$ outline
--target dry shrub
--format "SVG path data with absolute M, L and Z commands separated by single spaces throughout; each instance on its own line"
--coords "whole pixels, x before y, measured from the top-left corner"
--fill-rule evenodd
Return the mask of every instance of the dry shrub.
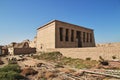
M 26 68 L 22 70 L 21 74 L 25 76 L 30 75 L 34 75 L 38 73 L 38 72 L 31 68 Z
M 47 78 L 47 79 L 56 77 L 56 74 L 54 72 L 48 71 L 45 73 L 45 78 Z

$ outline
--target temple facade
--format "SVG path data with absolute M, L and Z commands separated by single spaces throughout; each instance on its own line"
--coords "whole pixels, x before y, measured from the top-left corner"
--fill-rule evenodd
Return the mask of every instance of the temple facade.
M 42 26 L 37 29 L 37 34 L 36 45 L 37 51 L 39 51 L 47 49 L 63 48 L 75 48 L 90 47 L 95 47 L 94 31 L 93 29 L 86 28 L 82 26 L 80 26 L 69 23 L 57 20 L 54 20 Z

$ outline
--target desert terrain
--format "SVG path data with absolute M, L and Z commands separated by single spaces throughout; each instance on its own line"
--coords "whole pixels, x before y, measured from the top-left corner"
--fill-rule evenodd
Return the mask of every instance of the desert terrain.
M 31 54 L 25 55 L 21 55 L 9 56 L 11 55 L 1 56 L 0 59 L 0 76 L 1 74 L 0 78 L 3 80 L 44 80 L 120 80 L 120 59 L 118 55 L 120 54 L 120 43 L 110 43 L 106 44 L 97 44 L 97 46 L 93 48 L 73 48 L 50 50 L 55 52 L 42 52 Z M 102 55 L 98 54 L 100 53 L 104 54 Z M 56 51 L 59 50 L 60 50 L 60 52 Z M 108 56 L 109 55 L 108 59 L 106 56 Z M 113 54 L 116 53 L 118 54 Z M 63 54 L 62 52 L 63 50 Z

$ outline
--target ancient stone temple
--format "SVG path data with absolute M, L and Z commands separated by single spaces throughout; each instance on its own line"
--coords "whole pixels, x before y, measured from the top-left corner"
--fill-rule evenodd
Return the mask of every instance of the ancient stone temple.
M 48 49 L 63 48 L 74 48 L 89 47 L 95 47 L 95 45 L 94 34 L 93 29 L 91 29 L 80 26 L 65 22 L 63 22 L 58 20 L 54 20 L 42 26 L 37 29 L 37 36 L 36 45 L 37 51 L 44 49 Z

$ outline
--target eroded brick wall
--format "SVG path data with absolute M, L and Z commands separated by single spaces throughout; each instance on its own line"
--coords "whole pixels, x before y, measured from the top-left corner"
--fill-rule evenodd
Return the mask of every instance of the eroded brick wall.
M 14 48 L 14 54 L 17 55 L 22 54 L 26 54 L 35 53 L 36 52 L 36 48 Z

